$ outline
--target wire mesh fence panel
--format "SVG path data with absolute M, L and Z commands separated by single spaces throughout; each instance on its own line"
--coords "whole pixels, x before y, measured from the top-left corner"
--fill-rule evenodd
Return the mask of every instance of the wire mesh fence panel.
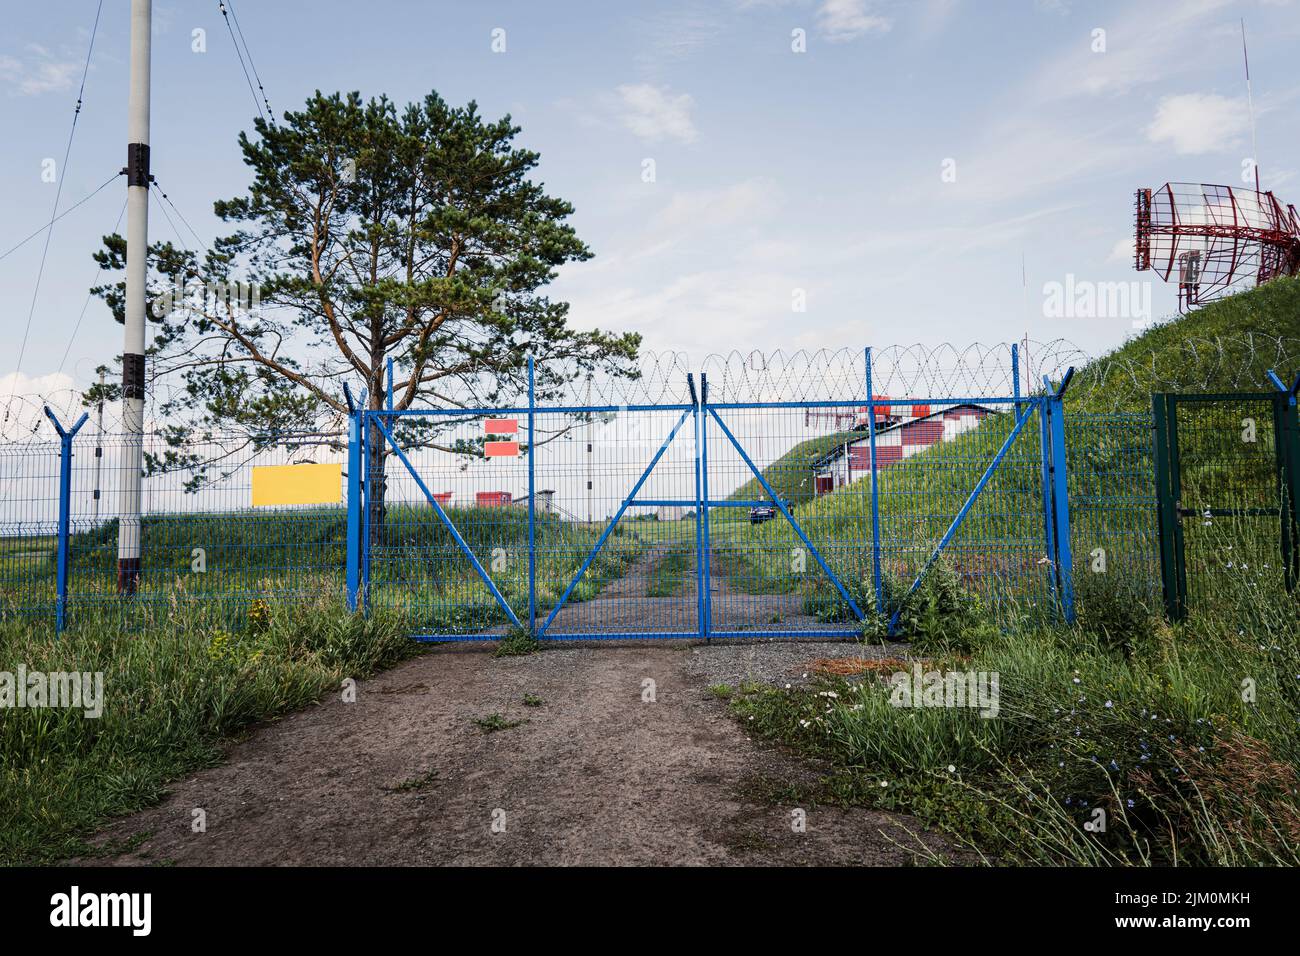
M 267 436 L 215 435 L 183 440 L 156 433 L 143 436 L 144 472 L 139 533 L 142 565 L 125 602 L 118 569 L 119 539 L 122 524 L 121 471 L 129 445 L 119 434 L 76 438 L 71 480 L 70 603 L 72 614 L 114 614 L 139 625 L 176 607 L 203 605 L 235 625 L 254 603 L 299 602 L 342 596 L 346 531 L 343 478 L 346 443 L 338 435 L 302 434 Z M 310 471 L 312 490 L 304 497 L 302 476 Z
M 696 368 L 682 353 L 648 354 L 629 367 L 597 368 L 568 360 L 521 366 L 504 378 L 479 370 L 438 408 L 360 412 L 355 443 L 326 418 L 315 431 L 259 436 L 157 427 L 143 437 L 142 518 L 129 526 L 123 463 L 135 458 L 117 425 L 86 427 L 69 440 L 67 618 L 100 613 L 138 627 L 179 607 L 212 609 L 214 626 L 238 626 L 254 605 L 356 597 L 358 608 L 398 609 L 415 635 L 430 639 L 492 639 L 516 627 L 559 639 L 632 636 L 823 636 L 860 634 L 862 617 L 894 610 L 919 576 L 933 571 L 1007 614 L 1062 610 L 1066 569 L 1078 580 L 1104 571 L 1153 602 L 1162 585 L 1151 420 L 1144 411 L 1152 382 L 1257 381 L 1260 368 L 1295 352 L 1292 342 L 1256 337 L 1243 348 L 1220 339 L 1183 343 L 1169 368 L 1131 358 L 1098 361 L 1082 369 L 1066 397 L 1038 390 L 1043 377 L 1059 382 L 1084 357 L 1067 342 L 713 355 Z M 1275 425 L 1269 401 L 1178 396 L 1181 530 L 1191 591 L 1250 574 L 1282 576 Z M 0 615 L 56 618 L 59 602 L 60 450 L 41 407 L 28 402 L 0 435 L 0 586 Z M 119 567 L 120 540 L 139 538 L 140 571 Z M 1074 568 L 1055 568 L 1066 521 Z
M 869 482 L 841 482 L 832 496 L 823 476 L 839 467 L 829 463 L 864 434 L 846 430 L 832 412 L 812 407 L 717 408 L 717 418 L 706 418 L 710 512 L 708 535 L 710 582 L 710 626 L 713 634 L 856 634 L 858 616 L 841 593 L 837 580 L 864 610 L 862 582 L 870 580 L 871 540 Z
M 1204 607 L 1221 588 L 1250 588 L 1269 593 L 1281 593 L 1285 573 L 1281 542 L 1282 495 L 1273 402 L 1236 396 L 1218 400 L 1176 401 L 1176 479 L 1174 488 L 1181 538 L 1187 605 L 1192 610 Z
M 363 530 L 369 557 L 368 598 L 370 607 L 401 609 L 416 635 L 453 639 L 494 639 L 527 611 L 528 526 L 526 458 L 518 415 L 449 416 L 430 413 L 394 417 L 387 429 L 394 442 L 385 441 L 376 423 L 386 416 L 372 414 L 368 429 L 370 458 L 365 472 L 368 485 Z M 485 420 L 495 423 L 490 438 L 499 445 L 515 444 L 512 453 L 484 457 Z
M 992 400 L 936 406 L 929 415 L 895 423 L 884 416 L 898 414 L 892 407 L 878 410 L 877 462 L 883 579 L 886 597 L 906 591 L 932 560 L 954 574 L 963 587 L 1000 610 L 1014 608 L 1038 611 L 1046 608 L 1050 591 L 1049 547 L 1044 507 L 1041 409 L 1029 401 L 1017 406 Z M 962 522 L 953 529 L 956 517 L 968 506 Z M 936 559 L 936 549 L 949 534 L 948 542 Z
M 1153 609 L 1159 607 L 1161 587 L 1153 431 L 1150 414 L 1073 414 L 1066 419 L 1066 434 L 1072 538 L 1076 580 L 1084 589 L 1095 574 L 1121 579 L 1125 588 L 1138 595 Z
M 551 412 L 536 415 L 537 562 L 536 577 L 538 626 L 547 638 L 646 636 L 693 636 L 699 633 L 697 575 L 695 487 L 695 409 L 684 404 L 664 407 L 638 407 L 569 413 Z
M 0 617 L 46 617 L 53 622 L 56 604 L 57 550 L 59 507 L 60 445 L 56 442 L 30 442 L 0 447 Z

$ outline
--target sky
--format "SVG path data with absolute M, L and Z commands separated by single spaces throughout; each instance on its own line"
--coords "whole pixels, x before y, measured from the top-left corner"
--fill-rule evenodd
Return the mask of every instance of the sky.
M 1261 183 L 1285 201 L 1300 202 L 1300 80 L 1293 69 L 1300 32 L 1300 3 L 1289 0 L 723 0 L 651 3 L 237 0 L 233 7 L 274 112 L 298 108 L 315 89 L 382 94 L 404 104 L 435 90 L 455 105 L 474 99 L 488 118 L 508 114 L 523 128 L 516 142 L 542 155 L 536 178 L 577 208 L 571 222 L 595 256 L 563 268 L 548 293 L 571 304 L 573 325 L 643 333 L 647 351 L 683 350 L 697 367 L 712 353 L 1064 339 L 1095 355 L 1133 335 L 1146 314 L 1064 315 L 1050 306 L 1052 284 L 1139 282 L 1152 319 L 1175 311 L 1175 289 L 1132 269 L 1133 190 L 1172 181 L 1242 184 L 1254 155 L 1239 32 L 1247 24 Z M 61 182 L 60 212 L 90 194 L 125 163 L 128 44 L 127 0 L 104 2 L 68 164 L 62 165 L 98 0 L 56 0 L 42 4 L 7 4 L 0 50 L 0 254 L 49 221 Z M 158 184 L 205 243 L 221 232 L 211 203 L 242 194 L 250 179 L 236 144 L 257 110 L 216 0 L 157 1 L 153 52 L 152 165 Z M 44 235 L 0 260 L 0 314 L 7 344 L 0 359 L 0 390 L 45 393 L 84 385 L 121 350 L 121 328 L 86 290 L 98 279 L 91 254 L 122 212 L 126 187 L 120 178 L 55 224 L 38 290 Z M 180 222 L 178 236 L 154 197 L 150 237 L 196 245 Z

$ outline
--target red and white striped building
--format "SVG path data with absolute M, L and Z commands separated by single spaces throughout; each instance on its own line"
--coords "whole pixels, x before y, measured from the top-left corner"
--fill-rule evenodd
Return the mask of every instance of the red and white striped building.
M 975 404 L 962 404 L 931 412 L 929 405 L 911 405 L 912 416 L 899 419 L 884 419 L 877 413 L 876 436 L 877 470 L 882 469 L 941 442 L 950 441 L 959 435 L 976 427 L 986 418 L 997 413 L 994 409 Z M 870 444 L 863 415 L 860 436 L 844 442 L 814 462 L 815 493 L 821 496 L 870 474 Z

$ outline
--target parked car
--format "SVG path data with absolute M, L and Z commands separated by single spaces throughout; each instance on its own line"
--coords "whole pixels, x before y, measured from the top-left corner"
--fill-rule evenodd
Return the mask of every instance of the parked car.
M 753 507 L 750 510 L 749 519 L 751 524 L 760 524 L 776 517 L 779 512 L 775 504 L 766 504 Z M 794 508 L 793 503 L 788 500 L 784 500 L 783 504 L 788 511 L 793 512 Z

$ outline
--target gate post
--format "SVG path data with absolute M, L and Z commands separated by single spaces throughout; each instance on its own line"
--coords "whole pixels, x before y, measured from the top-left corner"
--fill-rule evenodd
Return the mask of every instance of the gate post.
M 1274 398 L 1275 447 L 1280 490 L 1281 540 L 1285 587 L 1288 592 L 1294 591 L 1300 578 L 1300 418 L 1297 414 L 1297 396 L 1300 392 L 1300 373 L 1295 378 L 1290 388 L 1279 378 L 1274 370 L 1268 370 L 1267 376 L 1278 391 Z
M 701 572 L 703 596 L 701 627 L 706 642 L 711 639 L 711 562 L 710 497 L 708 477 L 708 430 L 707 401 L 708 397 L 707 374 L 701 371 L 700 380 L 699 440 L 701 480 L 701 507 L 703 535 L 703 547 L 698 560 L 701 565 Z
M 60 437 L 59 513 L 58 517 L 56 597 L 56 633 L 61 633 L 66 625 L 70 563 L 70 500 L 72 443 L 77 433 L 88 419 L 88 414 L 84 413 L 70 429 L 65 430 L 49 407 L 45 405 L 44 412 L 53 424 Z
M 1045 555 L 1049 563 L 1048 572 L 1048 591 L 1051 596 L 1056 596 L 1056 569 L 1057 551 L 1055 542 L 1053 510 L 1052 504 L 1053 484 L 1051 457 L 1051 403 L 1048 395 L 1035 399 L 1040 423 L 1040 452 Z
M 527 358 L 528 402 L 528 446 L 527 469 L 528 493 L 528 631 L 530 638 L 536 635 L 536 559 L 535 492 L 535 441 L 534 436 L 535 414 L 535 397 L 534 356 L 530 353 Z
M 881 560 L 878 478 L 875 429 L 872 372 L 872 349 L 868 346 L 865 350 L 865 381 L 866 389 L 871 487 L 872 563 L 873 582 L 875 598 L 875 610 L 878 615 L 885 613 L 885 604 Z
M 687 379 L 693 410 L 694 500 L 695 504 L 696 544 L 695 542 L 696 569 L 695 573 L 697 597 L 696 605 L 697 621 L 697 632 L 704 637 L 704 585 L 702 556 L 703 552 L 702 485 L 701 464 L 701 417 L 699 397 L 695 384 L 693 373 L 687 372 Z
M 347 476 L 346 575 L 346 595 L 348 610 L 357 611 L 361 576 L 361 563 L 363 499 L 362 462 L 362 417 L 365 412 L 354 408 L 349 423 Z
M 1063 400 L 1064 385 L 1051 400 L 1050 425 L 1051 436 L 1056 553 L 1055 561 L 1059 583 L 1059 597 L 1065 620 L 1072 624 L 1075 619 L 1074 597 L 1073 593 L 1071 539 Z
M 1021 409 L 1020 396 L 1021 398 L 1020 381 L 1020 375 L 1019 348 L 1017 343 L 1010 344 L 1011 357 L 1013 397 L 1016 399 L 1014 406 L 1017 417 L 1020 415 Z
M 1178 586 L 1175 529 L 1178 520 L 1171 483 L 1171 454 L 1169 429 L 1170 403 L 1167 394 L 1153 393 L 1152 398 L 1155 454 L 1156 509 L 1163 596 L 1167 615 L 1171 621 L 1182 618 L 1182 606 Z

